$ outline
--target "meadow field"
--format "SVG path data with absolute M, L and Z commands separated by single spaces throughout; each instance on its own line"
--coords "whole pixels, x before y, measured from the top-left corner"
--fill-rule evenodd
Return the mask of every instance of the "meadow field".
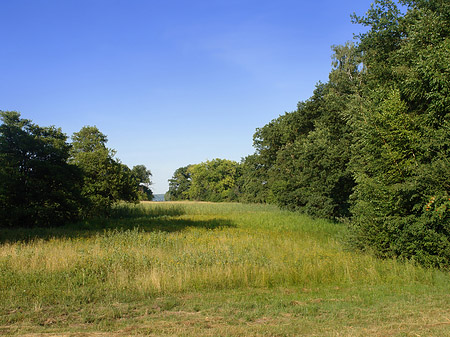
M 345 225 L 314 219 L 267 205 L 249 205 L 233 203 L 164 202 L 117 206 L 111 219 L 96 219 L 63 227 L 44 229 L 0 230 L 0 335 L 49 336 L 450 336 L 450 276 L 448 272 L 420 267 L 411 262 L 377 259 L 367 254 L 352 252 L 345 243 L 346 233 Z

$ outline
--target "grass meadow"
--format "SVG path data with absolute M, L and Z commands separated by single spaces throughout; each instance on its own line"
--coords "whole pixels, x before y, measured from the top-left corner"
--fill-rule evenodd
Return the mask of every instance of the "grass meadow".
M 57 336 L 450 336 L 450 276 L 448 272 L 424 268 L 409 262 L 377 259 L 369 255 L 348 251 L 344 242 L 345 226 L 278 209 L 272 206 L 225 203 L 163 202 L 117 207 L 111 219 L 96 219 L 60 228 L 0 230 L 0 335 Z

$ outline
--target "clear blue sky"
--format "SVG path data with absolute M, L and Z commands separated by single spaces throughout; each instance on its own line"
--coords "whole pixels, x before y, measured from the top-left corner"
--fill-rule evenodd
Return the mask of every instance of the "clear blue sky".
M 0 0 L 0 110 L 17 110 L 25 117 L 42 126 L 57 125 L 69 136 L 85 125 L 95 125 L 109 137 L 108 146 L 117 150 L 117 157 L 130 167 L 142 163 L 153 172 L 154 193 L 165 193 L 168 188 L 168 180 L 177 168 L 215 158 L 238 160 L 253 152 L 252 137 L 254 131 L 285 112 L 295 110 L 298 101 L 310 97 L 317 81 L 326 82 L 331 68 L 331 45 L 348 42 L 362 27 L 351 24 L 350 13 L 365 14 L 372 0 L 312 1 L 288 0 L 120 0 Z

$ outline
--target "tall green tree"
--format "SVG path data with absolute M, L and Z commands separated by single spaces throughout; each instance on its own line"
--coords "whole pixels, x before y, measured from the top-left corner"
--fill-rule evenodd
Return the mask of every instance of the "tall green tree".
M 178 168 L 174 173 L 171 179 L 169 179 L 169 189 L 165 198 L 166 200 L 170 200 L 174 201 L 179 200 L 189 200 L 189 191 L 191 184 L 191 175 L 189 169 L 190 165 Z
M 142 200 L 153 200 L 153 193 L 150 187 L 152 183 L 151 178 L 152 174 L 150 170 L 147 169 L 145 165 L 137 165 L 132 167 L 132 174 L 136 181 L 138 185 L 139 199 Z
M 62 133 L 60 129 L 53 127 L 41 127 L 28 120 L 21 118 L 19 113 L 10 111 L 1 111 L 0 116 L 2 123 L 0 127 L 0 224 L 7 227 L 30 226 L 50 226 L 61 225 L 78 217 L 82 200 L 80 193 L 80 188 L 82 180 L 80 172 L 76 167 L 68 163 L 70 144 L 68 144 L 66 135 Z
M 82 194 L 89 202 L 85 210 L 85 215 L 107 215 L 114 203 L 121 200 L 125 201 L 134 202 L 138 200 L 138 184 L 131 170 L 117 159 L 114 158 L 115 151 L 106 147 L 107 137 L 94 126 L 85 126 L 80 131 L 73 134 L 72 139 L 71 163 L 75 164 L 82 170 L 84 179 L 83 183 Z
M 366 69 L 359 113 L 354 114 L 355 136 L 352 164 L 357 183 L 354 196 L 353 241 L 362 249 L 371 250 L 382 256 L 396 256 L 414 259 L 424 264 L 438 266 L 450 266 L 450 217 L 448 213 L 450 189 L 450 61 L 450 4 L 446 1 L 435 0 L 421 1 L 402 1 L 407 7 L 406 13 L 402 14 L 394 1 L 376 1 L 365 17 L 354 17 L 354 21 L 368 27 L 368 31 L 360 35 L 358 47 L 363 55 Z

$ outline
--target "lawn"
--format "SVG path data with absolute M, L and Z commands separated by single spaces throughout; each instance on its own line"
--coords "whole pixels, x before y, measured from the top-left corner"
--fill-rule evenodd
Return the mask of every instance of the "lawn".
M 266 205 L 250 205 L 223 203 L 166 202 L 116 207 L 113 218 L 92 220 L 59 228 L 7 230 L 0 230 L 0 335 L 57 336 L 303 336 L 450 336 L 450 276 L 448 272 L 423 268 L 407 262 L 377 259 L 369 255 L 349 251 L 345 243 L 345 225 L 314 219 Z

